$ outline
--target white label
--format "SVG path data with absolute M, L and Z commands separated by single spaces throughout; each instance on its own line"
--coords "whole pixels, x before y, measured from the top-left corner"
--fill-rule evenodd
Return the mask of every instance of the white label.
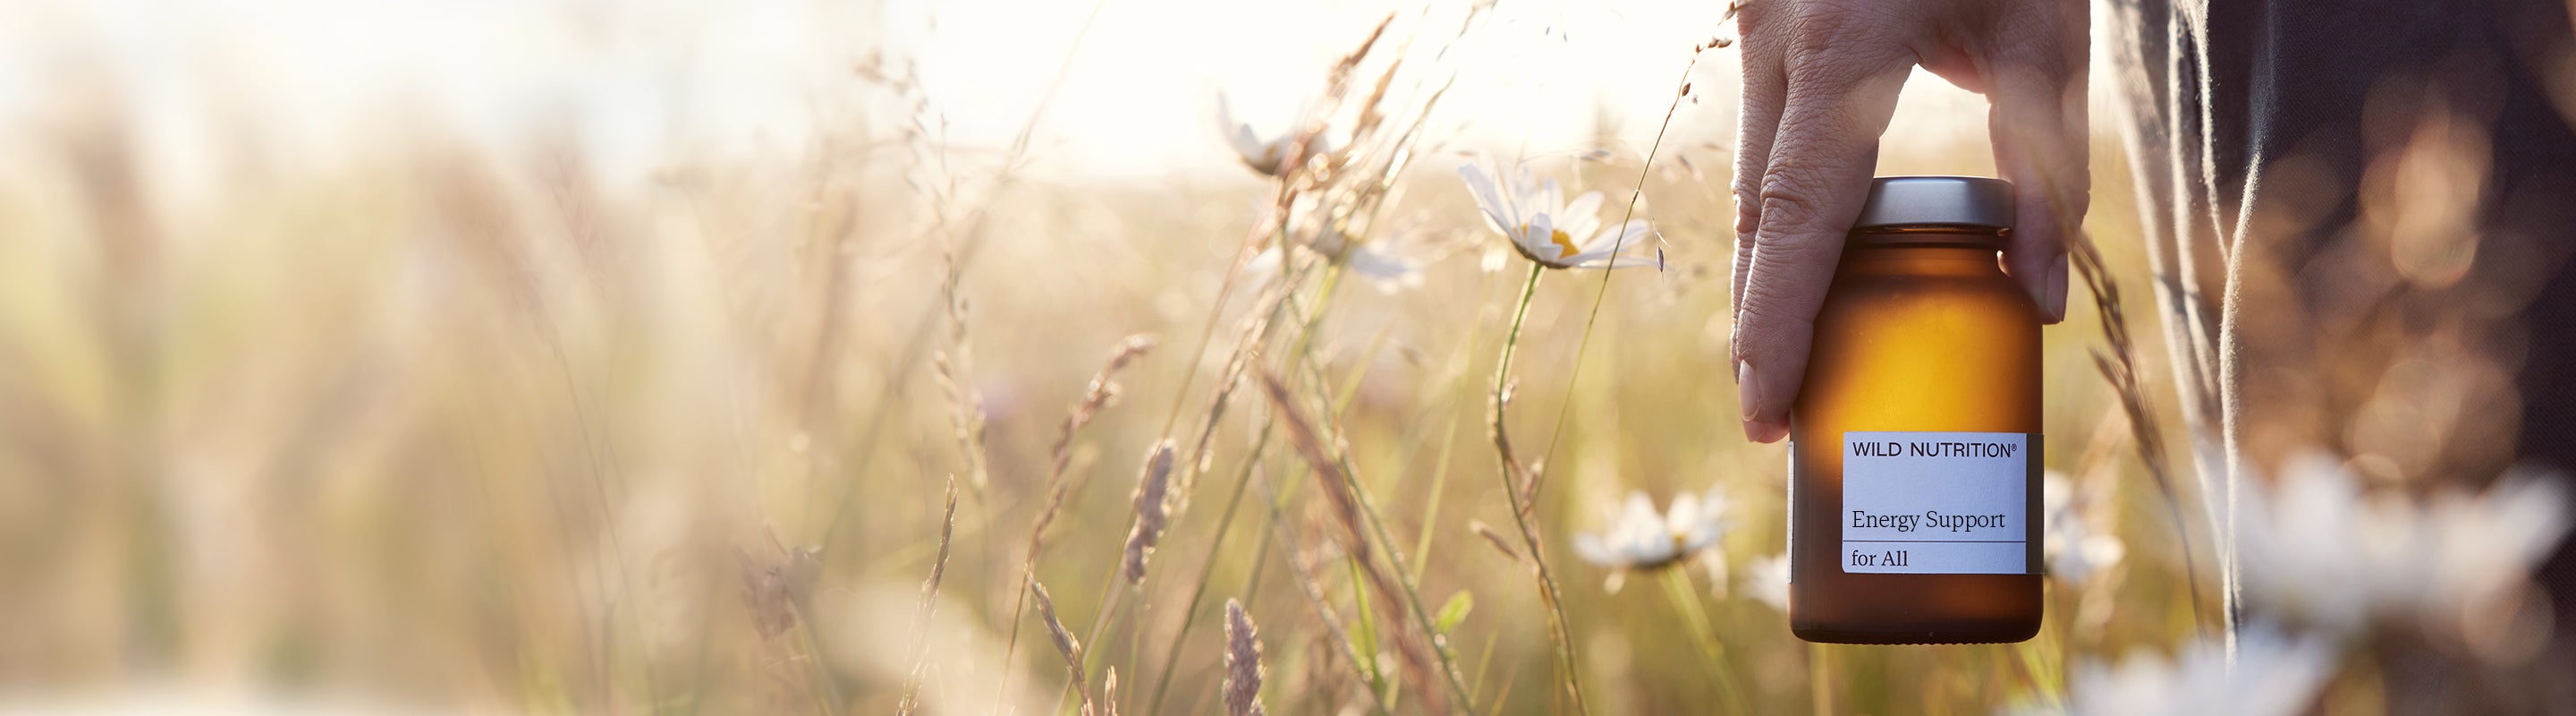
M 2038 444 L 2036 434 L 1965 432 L 1854 432 L 1843 434 L 1842 569 L 1849 573 L 1955 574 L 2023 574 L 2035 572 L 2037 534 L 2027 520 L 2034 515 L 2030 491 Z

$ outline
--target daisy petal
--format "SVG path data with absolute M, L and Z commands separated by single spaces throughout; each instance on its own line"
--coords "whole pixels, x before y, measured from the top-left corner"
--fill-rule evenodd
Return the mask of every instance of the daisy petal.
M 1508 235 L 1519 222 L 1515 221 L 1503 199 L 1502 192 L 1495 179 L 1474 163 L 1461 165 L 1458 170 L 1489 226 L 1497 231 Z
M 1589 236 L 1601 226 L 1598 211 L 1605 197 L 1598 191 L 1588 191 L 1573 200 L 1561 209 L 1559 215 L 1564 218 L 1560 225 L 1571 236 L 1580 238 Z
M 1563 216 L 1567 214 L 1563 209 L 1563 192 L 1558 182 L 1551 178 L 1546 180 L 1540 185 L 1533 198 L 1530 210 L 1534 212 L 1543 212 L 1553 215 Z

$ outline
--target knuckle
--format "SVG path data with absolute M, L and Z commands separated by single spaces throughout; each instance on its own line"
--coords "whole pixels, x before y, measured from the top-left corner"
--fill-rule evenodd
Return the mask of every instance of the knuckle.
M 1759 211 L 1766 224 L 1776 227 L 1810 228 L 1817 224 L 1823 217 L 1822 200 L 1806 187 L 1815 185 L 1793 178 L 1801 172 L 1792 166 L 1774 169 L 1773 175 L 1766 179 L 1759 198 Z M 1784 239 L 1787 232 L 1774 231 L 1765 233 L 1766 242 Z
M 1745 173 L 1740 171 L 1732 189 L 1733 211 L 1735 222 L 1734 230 L 1740 235 L 1748 236 L 1757 229 L 1763 216 L 1761 194 L 1757 184 L 1759 180 L 1746 177 Z
M 1840 245 L 1838 238 L 1820 239 L 1808 233 L 1764 231 L 1759 233 L 1755 241 L 1756 262 L 1770 266 L 1781 267 L 1808 267 L 1829 263 L 1838 258 Z
M 1742 166 L 1752 164 L 1749 160 L 1741 163 L 1731 184 L 1732 199 L 1738 212 L 1759 211 L 1758 203 L 1762 195 L 1760 175 L 1764 172 L 1760 166 Z

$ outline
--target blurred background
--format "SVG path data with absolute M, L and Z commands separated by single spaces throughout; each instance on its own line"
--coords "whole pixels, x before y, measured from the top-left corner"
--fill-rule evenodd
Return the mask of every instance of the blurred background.
M 0 5 L 0 469 L 0 712 L 1209 713 L 1226 708 L 1230 600 L 1258 630 L 1259 698 L 1273 713 L 1564 712 L 1629 713 L 2081 710 L 2084 686 L 2223 696 L 2247 684 L 2209 676 L 2219 559 L 2178 418 L 2118 140 L 2098 139 L 2091 229 L 2138 349 L 2112 349 L 2090 295 L 2046 334 L 2053 547 L 2049 624 L 2026 645 L 1830 649 L 1796 642 L 1777 606 L 1785 452 L 1739 438 L 1725 356 L 1735 64 L 1723 2 L 1043 2 L 1011 0 L 788 2 L 18 0 Z M 2382 712 L 2421 670 L 2443 691 L 2531 683 L 2553 618 L 2505 558 L 2490 589 L 2353 627 L 2287 642 L 2292 707 Z M 1457 167 L 1517 163 L 1652 224 L 1659 268 L 1559 273 L 1521 293 L 1528 265 L 1480 220 Z M 1881 148 L 1880 174 L 1992 174 L 1981 99 L 1918 73 Z M 1588 561 L 1572 539 L 1611 530 L 1633 491 L 1657 507 L 1694 495 L 1723 538 L 1657 561 Z M 2321 457 L 2318 510 L 2431 538 L 2445 523 L 2356 487 L 2410 475 L 2403 456 Z M 1508 421 L 1518 460 L 1545 476 L 1522 531 L 1490 431 L 1495 371 L 1521 305 Z M 2392 401 L 2370 444 L 2455 432 Z M 2287 556 L 2386 572 L 2425 564 L 2285 548 Z M 2553 545 L 2565 517 L 2550 512 L 2507 538 Z M 1532 536 L 1562 610 L 1541 599 Z M 2096 361 L 2137 376 L 2125 397 Z M 2508 707 L 2559 706 L 2508 687 Z M 2462 523 L 2497 503 L 2460 497 Z

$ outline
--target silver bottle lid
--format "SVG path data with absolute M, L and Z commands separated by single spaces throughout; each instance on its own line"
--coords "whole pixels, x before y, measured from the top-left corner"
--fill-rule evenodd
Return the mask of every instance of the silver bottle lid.
M 1882 227 L 1938 225 L 2008 228 L 2012 226 L 2015 208 L 2011 183 L 1995 178 L 1952 176 L 1899 176 L 1874 178 L 1865 204 L 1854 225 L 1855 229 Z

